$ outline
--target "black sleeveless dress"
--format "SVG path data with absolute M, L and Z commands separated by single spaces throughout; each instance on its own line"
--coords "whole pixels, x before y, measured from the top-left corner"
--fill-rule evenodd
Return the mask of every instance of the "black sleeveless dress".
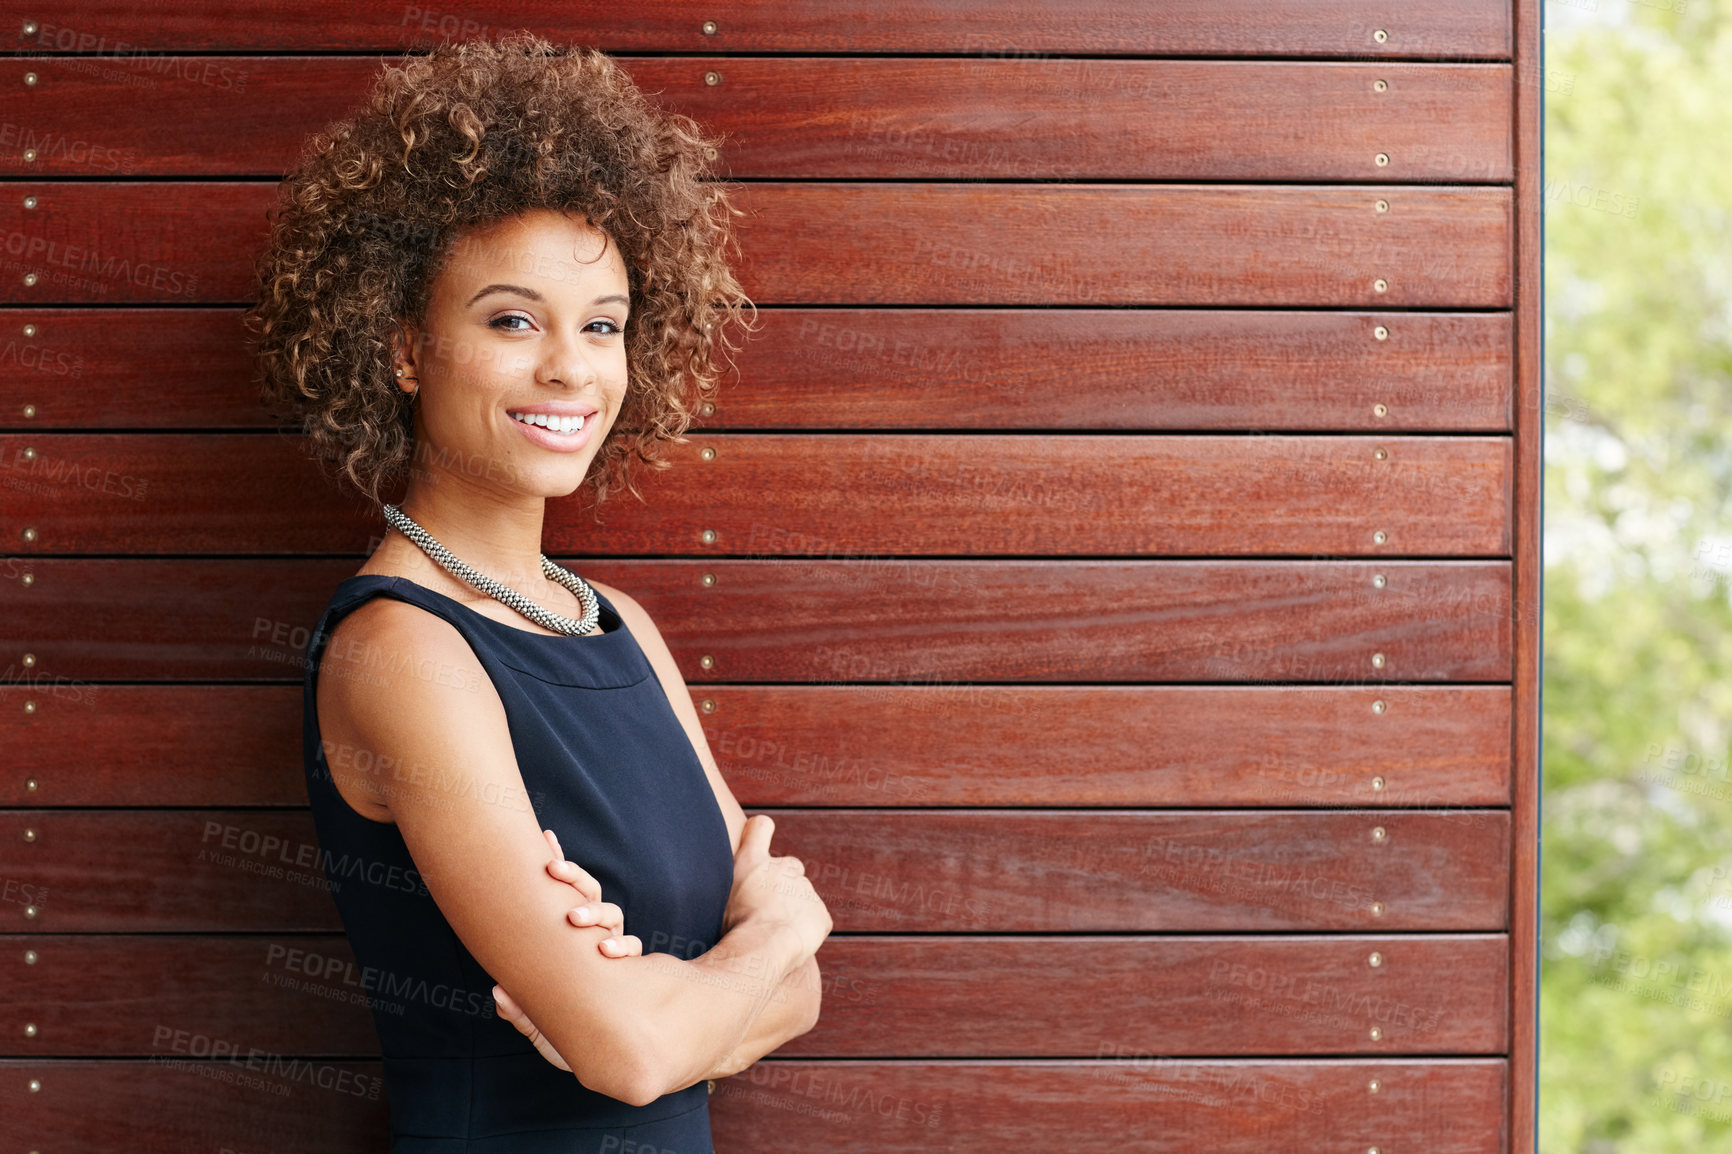
M 591 1090 L 547 1061 L 494 1007 L 491 978 L 466 949 L 427 891 L 396 825 L 369 820 L 347 806 L 330 776 L 316 713 L 316 674 L 328 636 L 346 614 L 377 594 L 409 602 L 450 622 L 469 643 L 502 700 L 527 798 L 498 800 L 532 809 L 539 829 L 553 829 L 566 856 L 593 875 L 648 952 L 694 958 L 716 944 L 732 882 L 733 854 L 726 823 L 705 772 L 648 659 L 607 598 L 600 597 L 602 636 L 553 636 L 506 625 L 428 587 L 391 575 L 361 574 L 342 580 L 312 634 L 305 665 L 303 739 L 306 784 L 323 864 L 357 964 L 352 984 L 364 989 L 379 1036 L 391 1119 L 391 1154 L 620 1154 L 630 1151 L 711 1154 L 707 1086 L 703 1081 L 639 1108 Z M 383 782 L 399 771 L 393 768 L 373 770 Z

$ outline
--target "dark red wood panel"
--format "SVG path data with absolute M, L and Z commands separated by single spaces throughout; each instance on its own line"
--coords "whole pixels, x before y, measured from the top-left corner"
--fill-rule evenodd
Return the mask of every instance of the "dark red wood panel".
M 35 53 L 94 53 L 124 58 L 144 50 L 275 50 L 333 49 L 411 51 L 458 39 L 492 39 L 526 27 L 557 42 L 582 43 L 611 51 L 945 53 L 1017 58 L 1050 54 L 1340 55 L 1508 59 L 1512 47 L 1508 7 L 1493 0 L 1446 0 L 1419 8 L 1389 0 L 1330 0 L 1273 8 L 1256 0 L 1178 0 L 1145 7 L 1094 1 L 1055 7 L 1032 0 L 960 7 L 937 0 L 900 3 L 889 21 L 878 8 L 840 3 L 743 0 L 708 16 L 677 0 L 646 0 L 621 19 L 619 8 L 591 0 L 468 0 L 461 6 L 416 5 L 360 6 L 336 0 L 268 0 L 239 8 L 222 0 L 199 0 L 148 11 L 127 0 L 69 0 L 47 13 L 19 11 L 15 49 Z
M 1007 1148 L 1061 1149 L 1080 1135 L 1110 1134 L 1116 1147 L 1135 1152 L 1264 1154 L 1273 1147 L 1300 1154 L 1369 1149 L 1422 1149 L 1434 1154 L 1494 1154 L 1501 1150 L 1501 1113 L 1507 1096 L 1507 1063 L 1500 1059 L 1190 1060 L 1137 1052 L 1106 1037 L 1101 1042 L 1102 1060 L 847 1061 L 767 1060 L 719 1084 L 711 1102 L 717 1148 L 779 1154 L 957 1151 L 961 1154 L 994 1154 Z M 159 1061 L 0 1061 L 0 1137 L 20 1150 L 124 1149 L 139 1154 L 183 1154 L 187 1150 L 316 1150 L 330 1154 L 376 1152 L 388 1143 L 385 1101 L 365 1096 L 380 1076 L 377 1062 L 313 1062 L 297 1066 L 268 1052 L 195 1060 L 181 1052 L 227 1039 L 181 1037 L 168 1034 Z
M 1492 806 L 1509 804 L 1509 689 L 1501 686 L 1251 687 L 1141 686 L 705 686 L 692 690 L 710 745 L 735 796 L 746 806 L 1209 806 Z M 305 806 L 300 750 L 302 694 L 300 686 L 92 685 L 57 695 L 14 685 L 0 687 L 0 716 L 12 717 L 9 764 L 0 774 L 0 806 Z
M 1347 811 L 1235 810 L 1158 811 L 798 809 L 777 811 L 778 852 L 799 856 L 841 931 L 968 932 L 1142 931 L 1183 932 L 1432 930 L 1489 931 L 1507 928 L 1509 815 L 1505 810 Z M 11 932 L 299 931 L 339 929 L 310 815 L 301 810 L 37 810 L 0 810 L 0 876 L 32 887 L 31 901 L 0 903 L 0 930 Z M 412 896 L 426 888 L 419 874 L 376 861 L 340 859 L 336 885 L 377 885 Z
M 1512 198 L 1507 187 L 1026 185 L 1006 184 L 763 182 L 740 189 L 740 283 L 758 304 L 979 304 L 1288 306 L 1508 308 L 1510 300 Z M 251 259 L 263 242 L 274 187 L 264 182 L 31 182 L 14 185 L 11 200 L 0 201 L 0 303 L 237 303 L 253 295 Z
M 821 960 L 825 1007 L 819 1026 L 777 1053 L 805 1057 L 1098 1057 L 1101 1037 L 1112 1034 L 1137 1052 L 1195 1055 L 1494 1054 L 1507 1049 L 1507 938 L 1502 935 L 1299 936 L 1182 938 L 837 936 L 825 944 Z M 361 968 L 343 935 L 214 937 L 203 935 L 18 935 L 0 939 L 0 955 L 34 951 L 36 963 L 14 967 L 7 989 L 13 1012 L 37 1028 L 34 1034 L 13 1033 L 5 1049 L 14 1056 L 149 1056 L 163 1022 L 213 1037 L 242 1037 L 271 1052 L 378 1058 L 372 1015 L 404 1014 L 418 1001 L 463 1019 L 494 1016 L 490 988 L 451 989 Z M 667 952 L 670 944 L 646 939 L 646 952 Z
M 1146 180 L 1165 179 L 1442 181 L 1467 183 L 1510 180 L 1511 72 L 1502 64 L 1315 63 L 1048 59 L 740 58 L 700 56 L 625 60 L 638 86 L 724 137 L 717 171 L 734 178 Z M 13 149 L 0 148 L 0 174 L 41 177 L 279 175 L 296 161 L 311 124 L 345 119 L 362 103 L 383 57 L 162 57 L 38 59 L 0 64 L 0 123 L 11 126 Z M 31 86 L 4 75 L 24 67 L 38 75 Z M 154 83 L 165 76 L 197 75 L 198 83 Z
M 1469 313 L 1100 309 L 764 309 L 743 355 L 701 428 L 1210 429 L 1504 432 L 1512 427 L 1511 327 L 1507 314 Z M 255 392 L 237 309 L 96 308 L 13 309 L 0 323 L 0 429 L 263 428 L 273 423 Z
M 853 560 L 632 560 L 556 558 L 640 601 L 655 622 L 689 683 L 813 681 L 950 685 L 966 681 L 1247 682 L 1285 683 L 1508 681 L 1511 620 L 1507 561 Z M 18 579 L 0 581 L 0 656 L 5 680 L 86 704 L 97 699 L 102 680 L 301 680 L 308 637 L 335 585 L 359 567 L 358 561 L 14 558 L 3 563 Z
M 592 520 L 572 501 L 555 503 L 545 547 L 631 555 L 698 551 L 759 556 L 954 555 L 1040 554 L 1051 550 L 1100 555 L 1356 555 L 1503 556 L 1509 550 L 1509 440 L 1504 438 L 1086 435 L 1082 434 L 924 435 L 698 434 L 668 452 L 675 469 L 644 481 L 645 502 L 621 496 Z M 296 436 L 203 434 L 0 435 L 0 464 L 17 484 L 13 516 L 34 535 L 19 543 L 20 553 L 359 552 L 377 530 L 374 512 L 321 476 Z M 488 453 L 417 461 L 420 469 L 509 477 L 535 452 L 500 411 Z

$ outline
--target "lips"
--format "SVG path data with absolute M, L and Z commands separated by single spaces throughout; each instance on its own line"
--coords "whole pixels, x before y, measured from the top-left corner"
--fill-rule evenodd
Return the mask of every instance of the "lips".
M 587 418 L 593 415 L 593 410 L 589 413 L 577 412 L 569 414 L 519 411 L 510 411 L 508 415 L 521 423 L 549 430 L 556 433 L 569 435 L 582 430 L 587 423 Z

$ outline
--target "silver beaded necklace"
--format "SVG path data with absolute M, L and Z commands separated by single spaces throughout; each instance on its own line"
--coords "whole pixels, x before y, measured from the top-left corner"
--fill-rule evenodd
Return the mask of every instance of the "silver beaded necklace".
M 577 594 L 583 606 L 583 616 L 576 620 L 551 612 L 506 586 L 480 573 L 458 558 L 394 505 L 386 503 L 382 509 L 387 520 L 450 573 L 479 590 L 506 604 L 545 628 L 569 635 L 585 634 L 595 628 L 599 619 L 599 601 L 590 586 L 578 576 L 552 562 L 545 554 L 541 555 L 542 568 L 545 575 Z

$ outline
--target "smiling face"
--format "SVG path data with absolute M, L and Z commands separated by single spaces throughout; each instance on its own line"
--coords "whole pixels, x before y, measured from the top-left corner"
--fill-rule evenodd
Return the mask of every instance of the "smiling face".
M 413 479 L 442 482 L 448 477 L 466 484 L 534 497 L 562 497 L 578 489 L 624 402 L 628 380 L 624 333 L 629 313 L 629 284 L 625 264 L 611 238 L 578 218 L 540 208 L 455 238 L 432 286 L 421 326 L 405 325 L 409 338 L 400 387 L 417 389 Z

